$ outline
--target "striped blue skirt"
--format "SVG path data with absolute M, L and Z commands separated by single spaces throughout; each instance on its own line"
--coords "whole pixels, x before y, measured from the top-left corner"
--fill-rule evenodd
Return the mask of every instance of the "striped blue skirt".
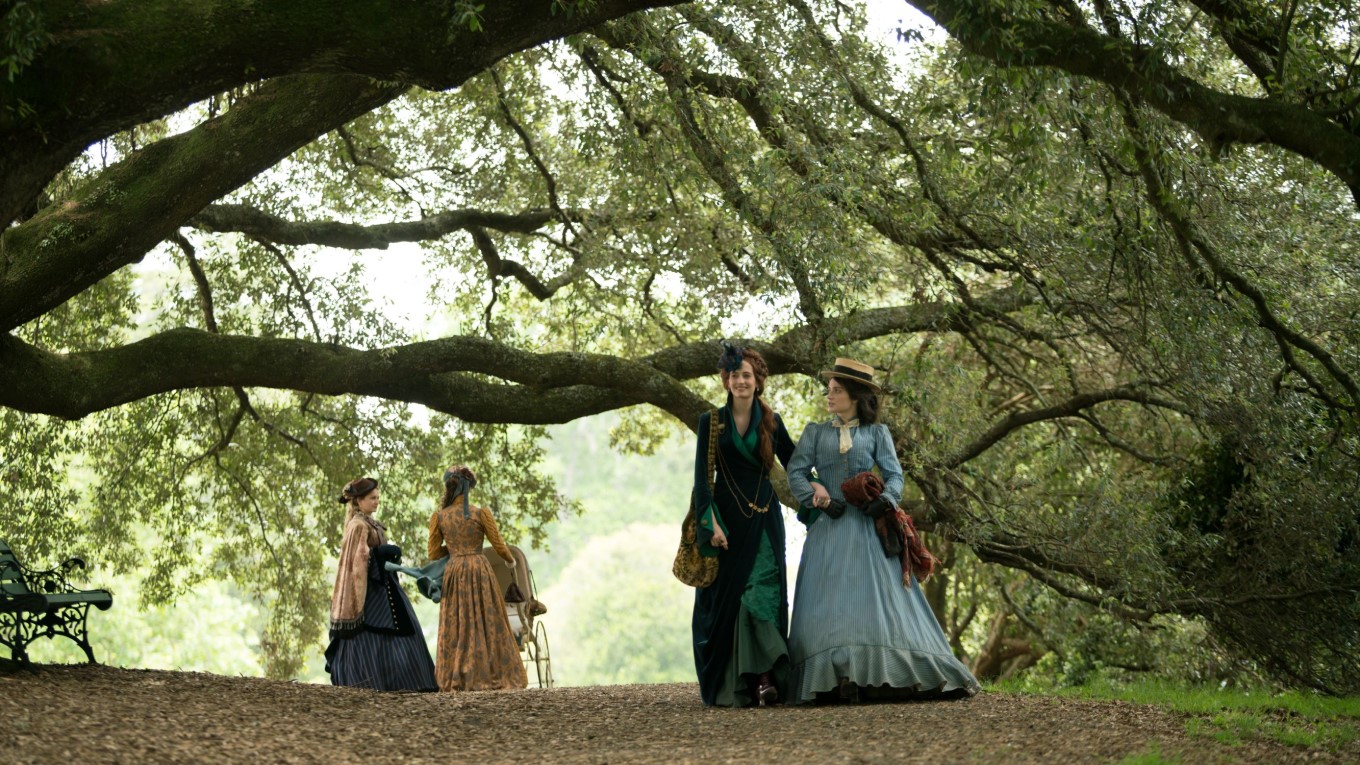
M 438 691 L 434 664 L 418 620 L 407 596 L 396 583 L 395 574 L 385 573 L 380 580 L 370 579 L 365 601 L 362 629 L 350 637 L 340 637 L 334 634 L 325 652 L 326 668 L 334 685 L 365 688 L 382 691 Z
M 957 692 L 975 693 L 981 688 L 966 667 L 954 657 L 946 637 L 913 576 L 910 587 L 903 587 L 899 560 L 885 556 L 870 519 L 852 506 L 838 520 L 822 514 L 809 528 L 798 572 L 789 636 L 795 703 L 812 701 L 817 693 L 835 690 L 842 676 L 865 688 L 887 688 L 923 695 Z
M 402 635 L 365 630 L 352 637 L 333 640 L 327 655 L 327 667 L 334 685 L 356 687 L 382 691 L 438 691 L 434 676 L 434 664 L 422 634 Z

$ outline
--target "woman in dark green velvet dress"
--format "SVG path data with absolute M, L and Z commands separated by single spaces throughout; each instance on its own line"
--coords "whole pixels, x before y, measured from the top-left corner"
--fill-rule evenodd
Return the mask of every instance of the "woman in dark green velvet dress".
M 719 575 L 710 587 L 696 589 L 692 626 L 695 659 L 702 699 L 706 705 L 737 707 L 775 704 L 788 695 L 788 600 L 785 563 L 785 533 L 783 516 L 769 475 L 776 459 L 785 466 L 795 448 L 781 418 L 761 400 L 769 369 L 758 351 L 727 346 L 719 364 L 728 402 L 715 412 L 701 415 L 695 465 L 694 495 L 700 553 L 719 557 Z M 708 470 L 709 417 L 720 417 L 714 486 L 710 494 Z

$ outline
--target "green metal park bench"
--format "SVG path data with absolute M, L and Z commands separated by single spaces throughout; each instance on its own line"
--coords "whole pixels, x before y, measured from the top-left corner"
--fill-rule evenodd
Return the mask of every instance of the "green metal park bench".
M 9 648 L 12 660 L 26 665 L 30 663 L 27 650 L 29 644 L 38 637 L 67 636 L 83 649 L 90 663 L 96 663 L 88 638 L 86 619 L 90 606 L 106 611 L 112 604 L 112 594 L 104 590 L 81 590 L 72 586 L 66 577 L 69 570 L 86 567 L 83 559 L 72 557 L 51 570 L 39 571 L 30 569 L 21 564 L 6 542 L 0 540 L 0 643 Z

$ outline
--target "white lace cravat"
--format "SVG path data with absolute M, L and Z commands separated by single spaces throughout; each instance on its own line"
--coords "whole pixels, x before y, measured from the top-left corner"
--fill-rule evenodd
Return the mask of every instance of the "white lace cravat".
M 851 434 L 851 429 L 856 427 L 860 424 L 858 418 L 854 418 L 848 421 L 841 420 L 841 416 L 837 415 L 832 418 L 831 425 L 839 431 L 839 453 L 845 454 L 852 448 L 853 442 Z

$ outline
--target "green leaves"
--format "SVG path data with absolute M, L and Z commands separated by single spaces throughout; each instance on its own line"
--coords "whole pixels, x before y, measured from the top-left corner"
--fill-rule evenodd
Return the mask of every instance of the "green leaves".
M 7 81 L 12 83 L 18 73 L 34 59 L 51 38 L 51 34 L 47 31 L 39 4 L 30 0 L 14 0 L 7 3 L 0 20 L 0 70 L 4 71 Z M 11 104 L 5 99 L 5 111 L 22 109 L 22 105 Z M 21 113 L 14 116 L 28 116 Z
M 484 20 L 482 13 L 486 7 L 485 3 L 476 3 L 469 0 L 454 0 L 452 11 L 453 28 L 451 32 L 450 41 L 456 36 L 457 28 L 464 27 L 473 32 L 482 32 Z M 554 5 L 554 13 L 556 10 L 556 5 Z

